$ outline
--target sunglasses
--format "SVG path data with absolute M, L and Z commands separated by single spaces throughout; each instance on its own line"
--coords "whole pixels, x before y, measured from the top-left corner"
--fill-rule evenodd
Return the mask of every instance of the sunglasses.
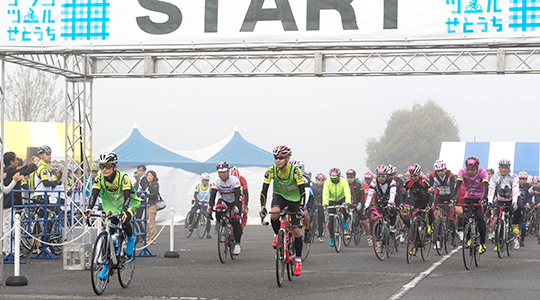
M 110 164 L 102 164 L 101 166 L 100 164 L 100 169 L 112 169 L 114 165 Z
M 377 175 L 378 178 L 383 178 L 387 176 L 388 175 Z
M 442 173 L 446 171 L 445 170 L 437 170 L 438 173 Z
M 417 174 L 412 174 L 409 176 L 413 177 L 417 177 L 419 175 Z
M 356 177 L 352 176 L 347 176 L 348 179 L 353 179 Z
M 277 160 L 283 160 L 287 158 L 283 156 L 282 156 L 274 156 L 274 159 Z

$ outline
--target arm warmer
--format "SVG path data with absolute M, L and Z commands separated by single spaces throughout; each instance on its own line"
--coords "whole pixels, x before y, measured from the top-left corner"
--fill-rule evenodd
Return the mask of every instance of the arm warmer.
M 211 189 L 210 194 L 210 207 L 213 208 L 215 203 L 215 199 L 217 194 L 217 190 L 215 189 Z
M 263 183 L 263 186 L 260 195 L 260 201 L 261 207 L 265 207 L 266 205 L 267 191 L 268 193 L 269 184 L 267 183 Z

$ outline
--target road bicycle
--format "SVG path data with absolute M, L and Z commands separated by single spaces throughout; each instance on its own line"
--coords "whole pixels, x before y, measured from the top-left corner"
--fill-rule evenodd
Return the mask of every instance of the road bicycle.
M 422 260 L 427 261 L 430 254 L 432 241 L 428 229 L 429 224 L 426 219 L 426 215 L 429 211 L 429 207 L 425 209 L 416 209 L 412 211 L 411 227 L 409 230 L 407 241 L 407 250 L 406 255 L 407 263 L 412 263 L 412 257 L 417 255 L 418 248 L 420 249 Z
M 361 223 L 358 212 L 354 212 L 352 215 L 351 222 L 352 223 L 350 235 L 351 235 L 354 241 L 355 245 L 359 245 L 362 235 L 364 235 L 364 229 Z
M 336 213 L 328 213 L 328 222 L 333 222 L 334 228 L 334 245 L 335 251 L 339 253 L 342 248 L 344 237 L 343 219 L 343 215 L 348 213 L 346 210 L 346 205 L 335 205 L 333 206 L 327 206 L 327 209 L 332 209 L 332 208 L 336 209 Z
M 315 204 L 315 210 L 312 217 L 310 221 L 311 225 L 310 224 L 311 232 L 311 241 L 313 242 L 315 238 L 315 237 L 320 238 L 324 237 L 326 230 L 327 226 L 326 222 L 326 218 L 323 218 L 322 222 L 323 224 L 323 228 L 322 232 L 319 232 L 319 221 L 320 223 L 319 215 L 319 211 L 323 209 L 321 205 Z
M 133 277 L 135 266 L 135 252 L 130 256 L 126 256 L 127 240 L 122 224 L 114 224 L 120 220 L 120 216 L 114 215 L 110 211 L 109 213 L 91 214 L 90 217 L 98 217 L 103 219 L 103 229 L 105 230 L 98 235 L 94 244 L 91 261 L 91 278 L 93 290 L 97 295 L 101 295 L 104 291 L 109 281 L 110 277 L 117 271 L 120 284 L 123 288 L 127 288 L 130 284 Z M 98 276 L 104 268 L 107 268 L 105 279 L 99 279 Z
M 496 225 L 495 224 L 494 239 L 495 243 L 497 252 L 499 258 L 503 258 L 505 252 L 510 258 L 512 251 L 513 247 L 514 237 L 512 225 L 512 215 L 511 211 L 512 207 L 510 202 L 506 205 L 498 201 L 497 206 L 499 209 L 499 213 Z
M 448 242 L 452 237 L 453 228 L 450 224 L 450 219 L 451 211 L 453 204 L 446 203 L 444 204 L 437 204 L 437 208 L 440 212 L 440 216 L 436 221 L 434 226 L 433 237 L 433 243 L 435 244 L 435 248 L 438 255 L 442 255 L 444 253 L 448 254 L 449 252 Z
M 189 238 L 196 229 L 197 233 L 199 239 L 201 239 L 210 232 L 210 219 L 204 209 L 209 203 L 197 200 L 197 204 L 198 206 L 194 213 L 190 211 L 186 217 L 184 232 L 186 237 Z
M 463 258 L 464 265 L 467 270 L 471 270 L 472 263 L 473 261 L 478 268 L 480 261 L 480 253 L 479 253 L 481 245 L 480 242 L 480 234 L 478 224 L 476 209 L 480 209 L 481 203 L 470 203 L 468 204 L 456 204 L 463 207 L 463 217 L 467 221 L 464 227 L 463 232 L 462 250 Z
M 40 237 L 43 241 L 54 245 L 47 245 L 46 248 L 53 255 L 58 256 L 62 254 L 64 248 L 60 245 L 62 242 L 62 230 L 63 222 L 54 211 L 52 208 L 56 208 L 58 206 L 49 206 L 43 202 L 39 202 L 33 206 L 25 206 L 21 211 L 21 228 L 22 228 L 32 235 L 30 237 L 24 230 L 21 234 L 20 250 L 23 257 L 27 256 L 34 250 L 38 248 L 38 243 L 34 237 Z M 43 213 L 43 217 L 38 216 Z
M 276 277 L 278 286 L 281 287 L 284 281 L 284 274 L 286 269 L 289 281 L 292 281 L 294 272 L 294 267 L 296 255 L 296 251 L 294 241 L 295 240 L 291 223 L 290 216 L 293 215 L 300 216 L 301 212 L 290 212 L 289 207 L 285 207 L 279 212 L 271 212 L 268 214 L 279 214 L 280 224 L 280 228 L 277 235 L 277 241 L 275 258 L 276 262 Z M 264 219 L 261 219 L 261 223 L 266 226 L 268 226 L 269 222 L 264 222 Z
M 217 204 L 215 211 L 218 212 L 224 212 L 221 217 L 217 224 L 218 224 L 217 245 L 219 258 L 221 262 L 225 264 L 228 254 L 233 261 L 237 257 L 234 255 L 235 239 L 233 229 L 231 224 L 233 211 L 223 204 Z
M 396 248 L 396 231 L 390 229 L 390 220 L 389 218 L 390 212 L 388 207 L 383 207 L 371 206 L 370 209 L 371 220 L 375 221 L 374 222 L 372 232 L 373 247 L 376 257 L 381 261 L 390 256 Z

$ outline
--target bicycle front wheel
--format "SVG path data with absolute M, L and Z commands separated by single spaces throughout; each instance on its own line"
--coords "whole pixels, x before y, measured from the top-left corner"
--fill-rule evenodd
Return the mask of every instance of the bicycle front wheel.
M 191 217 L 192 213 L 190 212 L 189 212 L 186 217 L 185 219 L 184 232 L 186 237 L 188 238 L 192 235 L 193 231 L 193 228 L 191 228 L 191 231 L 189 227 L 190 223 L 189 221 Z
M 219 222 L 218 229 L 217 244 L 218 248 L 218 252 L 219 258 L 222 263 L 225 263 L 227 258 L 229 242 L 227 236 L 227 223 L 225 222 Z
M 416 223 L 412 223 L 409 232 L 407 239 L 407 251 L 406 253 L 407 263 L 411 264 L 412 260 L 412 256 L 416 256 L 417 246 L 417 228 Z
M 495 233 L 495 242 L 497 253 L 499 258 L 503 258 L 504 254 L 504 249 L 505 245 L 504 238 L 505 234 L 504 233 L 504 227 L 503 220 L 498 219 L 496 224 Z
M 197 219 L 197 234 L 199 238 L 200 239 L 201 239 L 206 235 L 207 219 L 203 214 L 202 212 L 198 214 Z
M 514 244 L 514 242 L 515 238 L 513 234 L 513 230 L 512 225 L 511 226 L 509 222 L 505 225 L 509 228 L 508 229 L 505 236 L 505 242 L 506 252 L 509 258 L 511 256 Z
M 469 224 L 467 224 L 464 229 L 463 232 L 463 242 L 462 240 L 463 245 L 462 249 L 463 255 L 463 259 L 464 265 L 467 270 L 470 270 L 471 268 L 472 263 L 474 254 L 474 249 L 471 234 L 471 228 Z
M 372 234 L 373 244 L 374 251 L 377 258 L 382 261 L 385 257 L 385 243 L 384 226 L 383 222 L 381 219 L 377 220 L 373 226 Z
M 442 255 L 443 251 L 444 233 L 444 228 L 443 223 L 442 216 L 440 216 L 435 224 L 434 229 L 433 236 L 433 240 L 435 244 L 436 251 L 438 255 Z
M 280 229 L 278 233 L 278 234 L 275 259 L 276 259 L 276 277 L 278 286 L 280 287 L 283 285 L 285 268 L 285 253 L 284 234 L 284 230 Z
M 429 259 L 430 253 L 432 246 L 432 242 L 431 237 L 428 232 L 428 224 L 424 223 L 421 230 L 419 235 L 420 239 L 420 245 L 421 255 L 423 260 L 426 261 Z
M 55 245 L 51 245 L 47 246 L 49 250 L 53 255 L 58 256 L 62 254 L 63 250 L 62 241 L 62 234 L 59 221 L 54 221 L 50 223 L 51 227 L 49 229 L 48 227 L 49 234 L 47 237 L 47 242 L 53 244 Z
M 132 280 L 134 272 L 135 266 L 135 253 L 130 257 L 125 256 L 119 258 L 118 275 L 119 283 L 123 288 L 127 288 L 130 284 Z M 122 240 L 122 245 L 121 249 L 122 249 L 121 253 L 124 254 L 127 247 L 127 240 L 124 235 L 124 237 Z
M 94 248 L 92 253 L 91 268 L 91 278 L 92 286 L 94 291 L 97 295 L 101 295 L 104 291 L 108 283 L 112 265 L 110 263 L 110 253 L 108 236 L 108 232 L 103 232 L 98 235 L 94 244 Z M 106 272 L 105 279 L 99 279 L 98 276 L 105 266 L 109 270 Z
M 337 217 L 334 217 L 334 233 L 335 231 L 334 238 L 334 247 L 337 253 L 338 251 L 338 254 L 341 250 L 343 241 L 343 232 L 341 224 L 341 220 Z

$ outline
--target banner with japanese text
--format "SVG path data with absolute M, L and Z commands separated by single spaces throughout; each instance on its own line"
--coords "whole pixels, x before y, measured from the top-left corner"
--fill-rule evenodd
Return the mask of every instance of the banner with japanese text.
M 267 45 L 285 43 L 301 45 L 306 44 L 383 44 L 408 43 L 419 44 L 536 41 L 540 39 L 540 0 L 418 0 L 414 1 L 394 0 L 210 0 L 1 0 L 0 5 L 0 49 L 19 49 L 40 47 L 71 49 L 97 47 L 169 47 L 208 46 L 225 47 L 229 45 Z

